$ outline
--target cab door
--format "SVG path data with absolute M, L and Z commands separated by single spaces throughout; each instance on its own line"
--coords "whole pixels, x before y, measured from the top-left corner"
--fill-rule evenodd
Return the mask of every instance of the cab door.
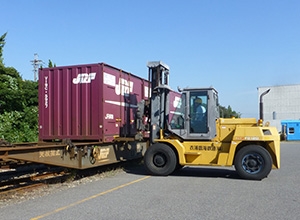
M 187 123 L 188 130 L 187 139 L 205 140 L 209 140 L 213 139 L 216 135 L 216 120 L 219 116 L 218 105 L 218 100 L 217 91 L 211 87 L 207 89 L 192 89 L 188 91 L 187 100 L 187 108 L 188 112 Z

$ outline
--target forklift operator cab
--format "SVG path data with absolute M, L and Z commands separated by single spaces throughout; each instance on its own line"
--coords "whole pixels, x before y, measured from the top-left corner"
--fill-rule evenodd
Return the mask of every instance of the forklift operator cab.
M 181 105 L 177 108 L 170 121 L 169 129 L 174 133 L 186 140 L 191 139 L 196 139 L 209 140 L 213 139 L 216 135 L 216 121 L 219 117 L 219 113 L 218 96 L 217 91 L 213 88 L 209 88 L 205 89 L 183 89 L 181 97 Z

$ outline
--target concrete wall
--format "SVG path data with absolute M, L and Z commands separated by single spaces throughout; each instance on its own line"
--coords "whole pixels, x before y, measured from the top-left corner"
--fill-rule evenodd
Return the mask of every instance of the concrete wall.
M 300 120 L 300 85 L 279 85 L 281 86 L 258 87 L 258 102 L 260 99 L 260 95 L 269 88 L 270 92 L 263 97 L 264 121 L 269 121 L 271 126 L 276 126 L 279 131 L 281 131 L 281 120 Z

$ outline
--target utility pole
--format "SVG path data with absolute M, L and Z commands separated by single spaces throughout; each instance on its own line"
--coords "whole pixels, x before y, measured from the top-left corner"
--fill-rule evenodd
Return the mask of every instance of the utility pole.
M 38 55 L 36 52 L 34 55 L 34 60 L 31 60 L 32 64 L 34 68 L 33 70 L 34 74 L 34 80 L 36 83 L 37 79 L 38 71 L 39 66 L 42 62 L 43 61 L 38 59 Z

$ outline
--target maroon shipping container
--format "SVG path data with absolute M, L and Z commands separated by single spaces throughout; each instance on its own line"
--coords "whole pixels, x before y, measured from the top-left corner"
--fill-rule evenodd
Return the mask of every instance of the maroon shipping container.
M 134 136 L 136 132 L 134 120 L 137 107 L 137 103 L 144 99 L 148 99 L 148 90 L 149 86 L 148 81 L 124 71 L 103 63 L 98 64 L 80 65 L 40 69 L 39 74 L 39 141 L 47 141 L 57 139 L 66 139 L 82 141 L 90 141 L 111 142 L 115 136 Z

